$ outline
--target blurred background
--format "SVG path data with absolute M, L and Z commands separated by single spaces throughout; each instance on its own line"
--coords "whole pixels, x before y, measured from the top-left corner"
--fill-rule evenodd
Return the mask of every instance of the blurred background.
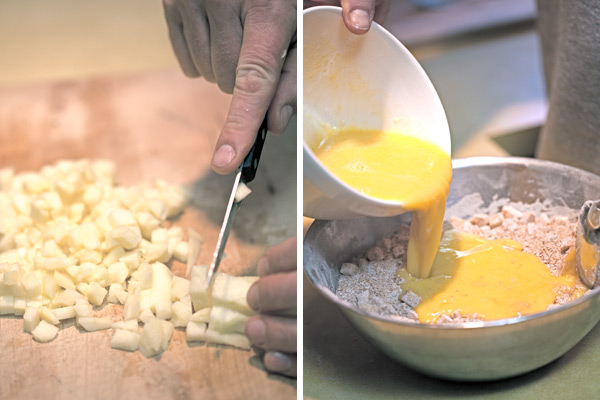
M 83 78 L 100 75 L 130 73 L 177 67 L 177 62 L 170 45 L 161 1 L 135 0 L 89 0 L 85 1 L 69 0 L 3 0 L 0 4 L 0 82 L 1 86 L 74 78 Z
M 438 91 L 449 121 L 453 147 L 453 158 L 480 155 L 506 155 L 533 156 L 539 129 L 546 116 L 546 97 L 538 34 L 535 27 L 536 11 L 536 0 L 403 0 L 394 2 L 385 26 L 410 49 L 423 66 Z

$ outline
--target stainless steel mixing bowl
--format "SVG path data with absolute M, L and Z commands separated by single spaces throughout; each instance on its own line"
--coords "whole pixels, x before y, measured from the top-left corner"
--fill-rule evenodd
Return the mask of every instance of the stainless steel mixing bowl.
M 343 314 L 358 331 L 377 348 L 396 360 L 429 375 L 453 380 L 474 381 L 496 380 L 522 374 L 540 367 L 560 357 L 584 337 L 596 324 L 600 318 L 600 287 L 590 291 L 577 300 L 541 313 L 509 319 L 448 325 L 431 325 L 408 321 L 398 321 L 366 313 L 338 298 L 335 294 L 341 264 L 363 253 L 380 239 L 392 234 L 399 224 L 409 222 L 408 214 L 396 217 L 372 218 L 332 221 L 315 221 L 305 236 L 303 253 L 305 272 L 318 291 L 328 300 L 337 305 Z M 600 177 L 581 170 L 550 162 L 523 158 L 472 158 L 454 161 L 454 173 L 447 205 L 449 207 L 470 198 L 480 198 L 480 203 L 472 206 L 486 206 L 499 198 L 507 198 L 514 202 L 533 203 L 537 200 L 549 200 L 552 205 L 580 209 L 585 200 L 600 198 Z

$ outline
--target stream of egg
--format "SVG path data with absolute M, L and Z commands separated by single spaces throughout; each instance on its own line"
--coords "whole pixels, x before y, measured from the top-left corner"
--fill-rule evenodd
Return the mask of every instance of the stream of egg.
M 574 288 L 577 280 L 575 268 L 567 268 L 561 277 L 553 276 L 544 264 L 534 255 L 523 252 L 520 243 L 510 240 L 487 240 L 480 237 L 452 230 L 442 233 L 445 205 L 451 179 L 452 169 L 450 156 L 436 145 L 403 133 L 353 128 L 339 129 L 330 128 L 311 147 L 317 157 L 332 173 L 355 189 L 374 198 L 401 202 L 407 211 L 412 212 L 406 264 L 406 269 L 400 269 L 399 274 L 405 281 L 402 285 L 402 291 L 411 290 L 423 299 L 415 309 L 421 322 L 434 323 L 441 314 L 450 315 L 457 311 L 462 315 L 474 315 L 486 320 L 514 317 L 543 311 L 554 302 L 559 288 Z

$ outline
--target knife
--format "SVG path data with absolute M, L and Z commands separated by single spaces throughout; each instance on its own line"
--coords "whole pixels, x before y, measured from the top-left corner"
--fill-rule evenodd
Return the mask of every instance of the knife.
M 223 254 L 230 231 L 232 227 L 235 214 L 241 204 L 241 200 L 236 201 L 236 193 L 240 184 L 245 184 L 251 182 L 255 177 L 262 150 L 267 133 L 266 120 L 266 116 L 257 132 L 257 136 L 253 146 L 238 169 L 234 181 L 232 191 L 230 195 L 225 214 L 224 219 L 217 242 L 216 248 L 213 254 L 213 259 L 207 274 L 206 289 L 208 291 L 212 288 Z

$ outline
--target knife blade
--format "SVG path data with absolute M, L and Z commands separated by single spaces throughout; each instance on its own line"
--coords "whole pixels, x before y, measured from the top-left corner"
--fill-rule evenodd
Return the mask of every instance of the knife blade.
M 207 291 L 212 288 L 224 251 L 233 223 L 234 217 L 241 204 L 241 200 L 236 202 L 236 193 L 241 182 L 244 184 L 251 182 L 255 177 L 267 132 L 266 121 L 266 116 L 257 132 L 257 136 L 252 148 L 238 169 L 235 177 L 231 193 L 228 201 L 223 223 L 220 231 L 210 267 L 207 273 L 206 286 Z

